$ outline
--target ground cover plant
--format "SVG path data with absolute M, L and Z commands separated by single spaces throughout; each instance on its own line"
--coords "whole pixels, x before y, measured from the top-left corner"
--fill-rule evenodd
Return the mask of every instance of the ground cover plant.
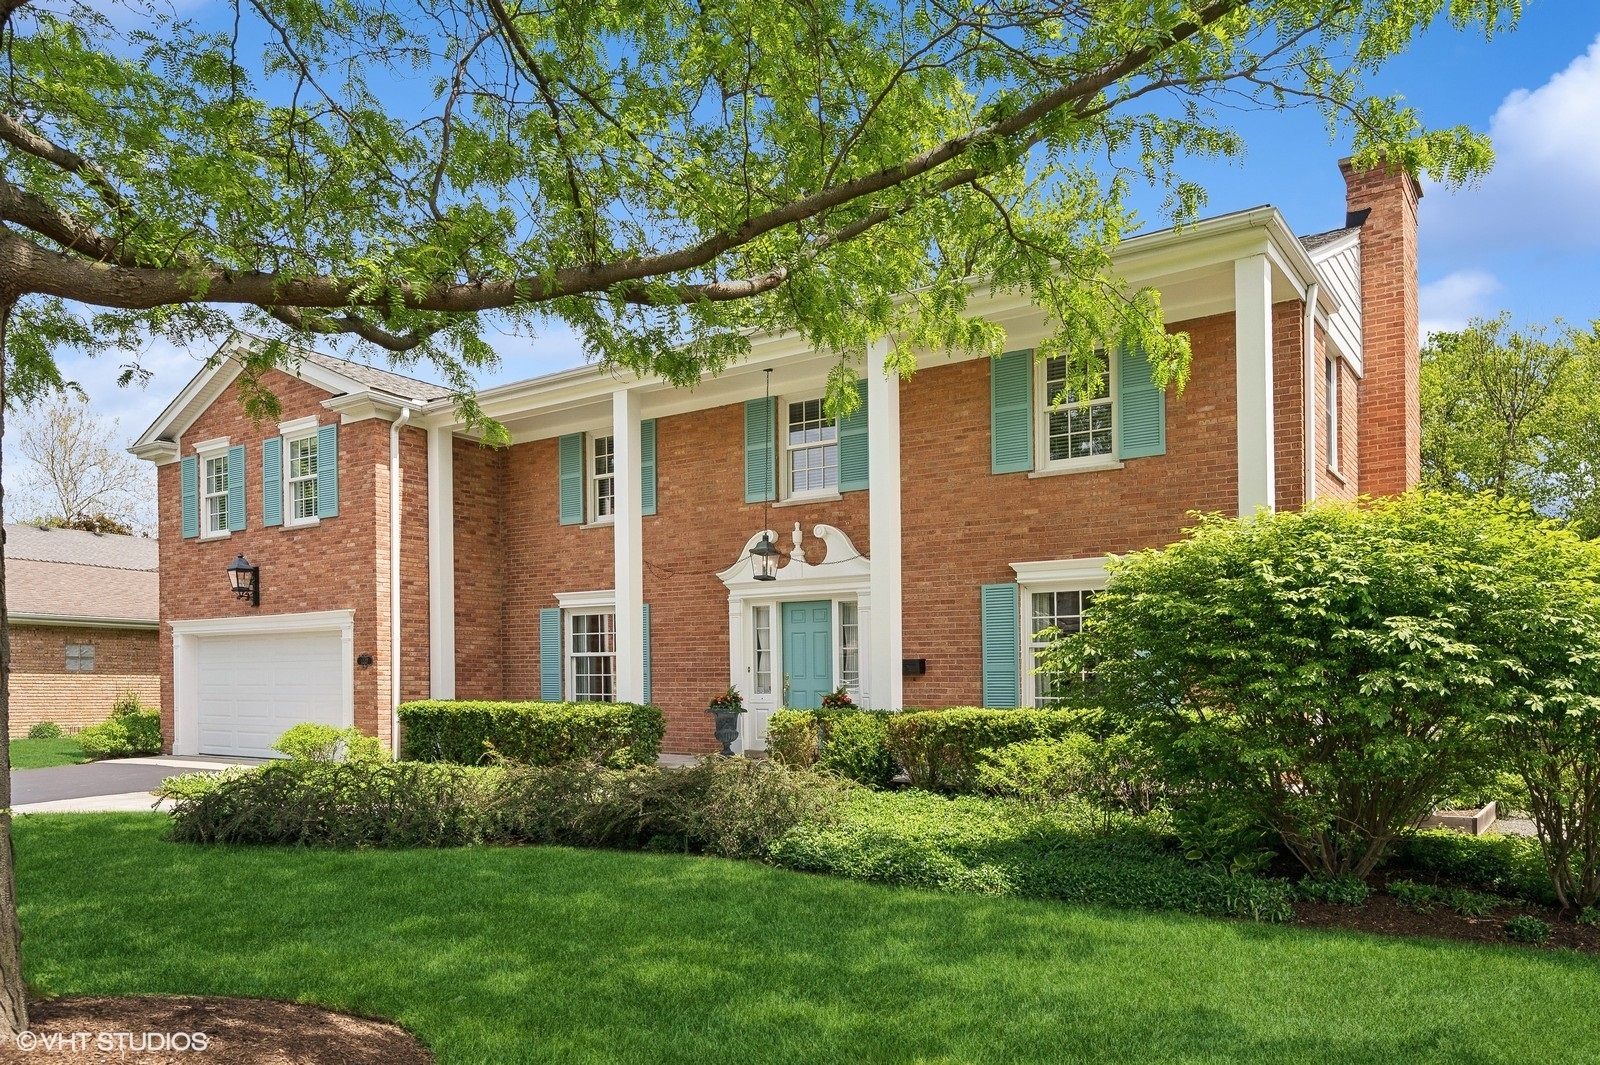
M 80 764 L 89 761 L 89 756 L 75 737 L 66 736 L 53 739 L 13 739 L 9 741 L 10 765 L 15 769 L 31 769 Z
M 1406 940 L 1025 900 L 936 893 L 798 874 L 748 862 L 559 847 L 384 850 L 180 846 L 163 842 L 169 819 L 159 814 L 24 816 L 16 829 L 28 981 L 38 994 L 211 994 L 279 998 L 394 1019 L 419 1035 L 446 1065 L 543 1061 L 705 1065 L 858 1061 L 1007 1061 L 1025 1065 L 1224 1061 L 1241 1065 L 1431 1065 L 1449 1063 L 1576 1065 L 1600 1057 L 1600 960 L 1532 949 Z M 1480 1008 L 1483 988 L 1516 989 L 1517 1020 Z

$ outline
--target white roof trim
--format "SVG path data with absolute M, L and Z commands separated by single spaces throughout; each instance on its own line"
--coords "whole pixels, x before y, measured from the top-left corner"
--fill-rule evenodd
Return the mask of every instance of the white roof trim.
M 153 618 L 149 620 L 124 618 L 9 612 L 7 616 L 8 622 L 12 624 L 47 625 L 52 626 L 158 630 L 159 622 Z

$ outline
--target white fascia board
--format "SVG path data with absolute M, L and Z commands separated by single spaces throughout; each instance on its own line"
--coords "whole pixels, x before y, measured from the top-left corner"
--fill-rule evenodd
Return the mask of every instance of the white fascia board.
M 283 614 L 234 616 L 215 618 L 174 620 L 167 623 L 174 635 L 227 635 L 322 631 L 347 631 L 352 627 L 355 611 L 351 608 L 325 611 Z
M 179 460 L 179 443 L 175 440 L 158 440 L 131 446 L 126 450 L 135 457 L 149 462 L 158 467 L 170 464 Z
M 158 631 L 159 623 L 155 620 L 103 617 L 94 617 L 12 612 L 7 615 L 8 624 L 42 625 L 58 627 L 101 628 Z

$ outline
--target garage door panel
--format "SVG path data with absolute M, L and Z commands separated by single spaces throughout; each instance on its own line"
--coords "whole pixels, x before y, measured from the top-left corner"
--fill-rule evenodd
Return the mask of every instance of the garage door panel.
M 205 636 L 198 641 L 199 753 L 264 757 L 276 756 L 270 745 L 290 726 L 306 721 L 342 726 L 346 703 L 342 636 L 336 631 L 284 634 Z

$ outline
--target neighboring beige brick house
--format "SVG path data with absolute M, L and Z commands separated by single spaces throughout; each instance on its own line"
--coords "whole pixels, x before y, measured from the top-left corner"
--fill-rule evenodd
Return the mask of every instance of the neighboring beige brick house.
M 863 412 L 836 425 L 820 409 L 825 376 L 836 360 L 791 336 L 753 337 L 749 359 L 690 390 L 586 367 L 485 390 L 478 402 L 511 432 L 512 446 L 488 450 L 464 432 L 444 388 L 309 351 L 295 370 L 267 376 L 284 407 L 278 423 L 253 425 L 239 406 L 234 338 L 132 448 L 159 466 L 163 704 L 167 741 L 180 752 L 258 754 L 294 720 L 328 720 L 392 740 L 395 703 L 413 697 L 650 699 L 667 712 L 667 751 L 712 750 L 706 700 L 733 682 L 748 698 L 741 748 L 761 748 L 767 716 L 779 705 L 807 706 L 841 683 L 871 707 L 1040 704 L 1051 695 L 1033 674 L 1029 634 L 1051 624 L 1072 626 L 1105 578 L 1106 555 L 1172 542 L 1201 510 L 1239 513 L 1405 490 L 1417 472 L 1416 182 L 1402 172 L 1346 170 L 1343 226 L 1300 239 L 1271 206 L 1125 240 L 1113 261 L 1127 282 L 1159 288 L 1170 328 L 1190 334 L 1195 361 L 1184 393 L 1155 391 L 1137 353 L 1114 353 L 1105 392 L 1050 410 L 1062 367 L 1031 357 L 1046 322 L 1028 300 L 975 287 L 971 308 L 1006 327 L 1010 354 L 995 360 L 925 353 L 910 381 L 884 379 L 878 348 L 862 369 Z M 233 597 L 223 571 L 241 553 L 261 574 L 260 606 Z M 756 581 L 748 552 L 767 531 L 784 554 L 773 581 Z
M 24 735 L 36 722 L 51 721 L 70 731 L 106 720 L 117 697 L 132 690 L 151 709 L 159 705 L 161 668 L 158 635 L 158 547 L 154 539 L 7 524 L 5 531 L 6 591 L 11 649 L 9 734 Z

